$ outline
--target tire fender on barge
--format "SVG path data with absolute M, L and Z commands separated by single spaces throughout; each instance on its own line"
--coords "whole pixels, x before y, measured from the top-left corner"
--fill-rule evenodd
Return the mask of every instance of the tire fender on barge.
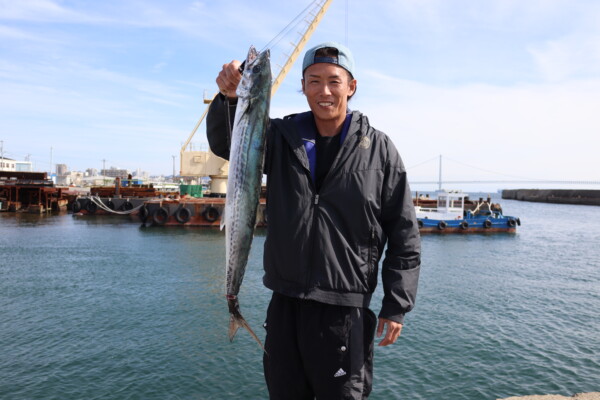
M 159 225 L 164 225 L 167 221 L 169 217 L 169 210 L 165 207 L 163 206 L 158 208 L 153 212 L 152 217 L 154 224 Z

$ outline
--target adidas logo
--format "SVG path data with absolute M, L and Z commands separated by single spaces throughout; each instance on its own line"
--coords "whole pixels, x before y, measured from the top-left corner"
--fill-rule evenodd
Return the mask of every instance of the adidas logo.
M 347 374 L 341 367 L 334 375 L 335 378 L 343 376 Z

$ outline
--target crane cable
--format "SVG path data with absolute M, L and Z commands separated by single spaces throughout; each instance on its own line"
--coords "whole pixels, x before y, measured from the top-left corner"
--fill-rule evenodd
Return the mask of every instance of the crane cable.
M 270 41 L 262 48 L 261 52 L 280 43 L 288 32 L 300 23 L 299 19 L 305 15 L 310 8 L 319 3 L 319 0 L 315 0 L 306 7 L 291 21 Z

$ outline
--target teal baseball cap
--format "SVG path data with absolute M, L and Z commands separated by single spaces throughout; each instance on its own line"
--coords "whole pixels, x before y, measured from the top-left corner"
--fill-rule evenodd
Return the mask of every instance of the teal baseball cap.
M 348 71 L 354 79 L 354 59 L 351 52 L 347 47 L 335 42 L 325 42 L 313 47 L 306 52 L 304 57 L 303 64 L 302 74 L 304 74 L 305 70 L 310 66 L 317 63 L 329 63 L 336 64 Z M 324 48 L 332 48 L 337 50 L 337 57 L 331 56 L 316 56 L 317 51 Z

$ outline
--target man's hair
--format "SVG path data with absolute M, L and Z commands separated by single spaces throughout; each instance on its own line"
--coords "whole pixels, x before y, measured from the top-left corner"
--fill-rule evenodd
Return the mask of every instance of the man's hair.
M 319 49 L 315 52 L 315 56 L 318 57 L 329 57 L 337 59 L 339 53 L 338 49 L 331 47 L 325 47 Z
M 338 59 L 338 55 L 339 53 L 338 49 L 337 49 L 333 47 L 325 47 L 318 49 L 315 53 L 315 57 L 332 58 L 336 60 Z M 345 69 L 344 70 L 346 71 L 348 78 L 348 83 L 352 80 L 354 79 L 351 73 Z M 348 96 L 348 101 L 353 97 L 356 92 L 356 88 L 355 91 L 351 96 Z

